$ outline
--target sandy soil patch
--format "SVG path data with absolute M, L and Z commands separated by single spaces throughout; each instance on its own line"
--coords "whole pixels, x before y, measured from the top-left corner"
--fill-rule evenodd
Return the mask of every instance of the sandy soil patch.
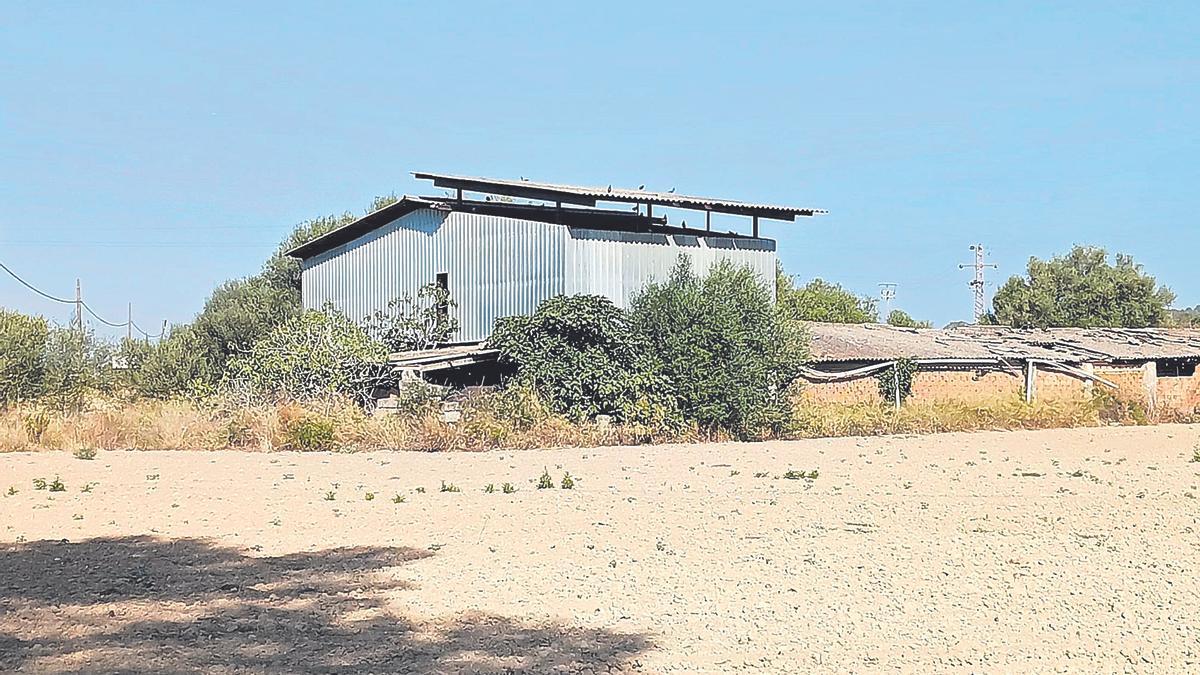
M 91 462 L 63 453 L 0 453 L 0 500 L 0 670 L 71 672 L 747 672 L 944 671 L 1197 672 L 1200 655 L 1197 512 L 1200 463 L 1190 462 L 1200 428 L 1164 426 L 767 443 L 454 454 L 378 453 L 352 455 L 214 452 L 102 452 Z M 577 481 L 574 491 L 534 489 L 544 467 L 558 483 L 567 470 Z M 66 491 L 34 490 L 34 480 L 58 476 Z M 440 492 L 443 481 L 462 492 Z

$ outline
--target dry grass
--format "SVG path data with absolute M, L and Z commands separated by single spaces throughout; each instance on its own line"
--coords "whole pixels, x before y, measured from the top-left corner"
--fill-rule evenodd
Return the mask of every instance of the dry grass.
M 721 441 L 727 438 L 693 429 L 667 431 L 640 427 L 573 422 L 548 412 L 535 398 L 491 394 L 464 401 L 461 422 L 445 423 L 434 405 L 404 415 L 370 416 L 352 402 L 337 399 L 250 406 L 221 401 L 202 404 L 186 401 L 135 401 L 94 400 L 81 412 L 59 413 L 35 407 L 22 407 L 0 411 L 0 451 L 117 449 L 270 450 L 331 450 L 347 452 L 370 450 L 467 451 L 622 445 L 669 442 Z M 800 399 L 795 403 L 795 417 L 783 438 L 800 438 L 993 430 L 1065 428 L 1113 423 L 1146 423 L 1138 409 L 1113 405 L 1111 401 L 1055 401 L 1028 403 L 1013 397 L 982 404 L 946 403 L 908 403 L 898 411 L 879 405 L 818 404 Z
M 889 406 L 865 404 L 818 404 L 802 401 L 796 404 L 795 419 L 788 435 L 795 438 L 898 434 L 917 434 L 960 431 L 1066 428 L 1099 425 L 1111 420 L 1098 403 L 1086 400 L 1070 400 L 1027 403 L 1019 398 L 1001 398 L 989 402 L 974 404 L 954 402 L 935 402 L 907 403 L 897 411 Z

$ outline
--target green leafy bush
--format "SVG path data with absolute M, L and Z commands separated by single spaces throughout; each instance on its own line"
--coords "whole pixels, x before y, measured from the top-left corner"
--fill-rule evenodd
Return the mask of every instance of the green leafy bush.
M 779 310 L 785 316 L 793 320 L 839 323 L 873 323 L 878 319 L 877 302 L 874 298 L 857 296 L 837 284 L 815 278 L 800 288 L 795 287 L 791 278 L 778 265 L 776 277 L 776 291 Z
M 634 301 L 631 311 L 632 324 L 643 337 L 654 368 L 668 383 L 685 418 L 711 429 L 722 429 L 745 439 L 781 429 L 789 412 L 784 390 L 795 377 L 806 353 L 806 343 L 801 325 L 784 319 L 776 311 L 769 288 L 750 268 L 723 261 L 715 264 L 703 278 L 695 274 L 688 259 L 682 256 L 666 281 L 649 285 Z
M 391 351 L 404 351 L 433 348 L 446 343 L 458 331 L 459 323 L 453 314 L 456 304 L 450 297 L 447 289 L 442 288 L 435 284 L 429 284 L 420 288 L 415 299 L 408 295 L 392 300 L 386 310 L 376 312 L 366 321 L 366 328 L 369 334 L 379 340 Z
M 911 395 L 913 379 L 918 370 L 916 362 L 909 358 L 901 358 L 896 360 L 895 364 L 891 367 L 879 372 L 876 376 L 879 391 L 881 396 L 886 403 L 893 405 L 897 404 L 897 395 L 901 404 Z
M 929 321 L 919 321 L 903 310 L 899 309 L 894 309 L 888 315 L 886 320 L 887 324 L 895 327 L 914 328 L 932 328 L 932 323 Z
M 51 328 L 46 344 L 44 378 L 42 401 L 61 410 L 81 410 L 90 395 L 112 393 L 116 381 L 112 366 L 114 351 L 110 345 L 96 339 L 92 331 L 81 331 L 77 329 Z
M 212 392 L 212 383 L 220 377 L 199 334 L 191 326 L 185 326 L 170 333 L 168 337 L 155 344 L 149 344 L 135 340 L 125 340 L 121 346 L 121 353 L 127 367 L 127 382 L 133 393 L 149 398 L 166 399 L 181 395 L 190 395 L 201 397 Z
M 246 354 L 237 356 L 229 362 L 226 384 L 230 391 L 264 399 L 302 399 L 334 394 L 347 394 L 364 401 L 386 375 L 386 349 L 373 340 L 358 326 L 336 312 L 307 311 L 274 328 Z
M 0 309 L 0 405 L 7 405 L 36 398 L 43 392 L 44 385 L 46 344 L 51 330 L 45 319 Z
M 325 417 L 314 415 L 309 415 L 289 421 L 285 428 L 285 447 L 290 450 L 305 451 L 321 451 L 331 449 L 335 442 L 335 428 L 333 420 Z
M 665 394 L 664 382 L 654 373 L 649 355 L 651 348 L 633 328 L 626 313 L 601 295 L 557 296 L 543 302 L 532 316 L 518 316 L 499 319 L 489 343 L 501 352 L 501 362 L 515 366 L 519 382 L 533 389 L 554 411 L 576 421 L 607 413 L 623 421 L 638 416 L 641 409 L 670 408 L 671 402 Z

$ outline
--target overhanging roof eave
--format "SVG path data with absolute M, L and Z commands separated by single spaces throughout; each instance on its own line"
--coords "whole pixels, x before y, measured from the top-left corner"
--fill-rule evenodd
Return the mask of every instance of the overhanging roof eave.
M 582 206 L 595 206 L 597 202 L 642 203 L 675 208 L 688 209 L 747 216 L 773 220 L 792 221 L 801 216 L 808 217 L 828 213 L 821 209 L 758 204 L 651 191 L 607 188 L 607 189 L 526 181 L 516 181 L 420 172 L 413 172 L 414 177 L 421 180 L 430 180 L 438 187 L 475 192 L 572 204 Z

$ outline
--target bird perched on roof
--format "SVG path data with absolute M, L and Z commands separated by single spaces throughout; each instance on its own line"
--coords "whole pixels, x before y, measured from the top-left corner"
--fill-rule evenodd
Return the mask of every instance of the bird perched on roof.
M 609 185 L 608 186 L 607 190 L 610 194 L 612 192 L 612 188 L 611 184 Z
M 521 176 L 520 179 L 522 181 L 528 182 L 528 178 Z
M 644 190 L 645 186 L 644 184 L 640 185 L 639 184 L 638 190 Z
M 676 193 L 675 192 L 676 187 L 673 187 L 667 192 L 670 194 Z

